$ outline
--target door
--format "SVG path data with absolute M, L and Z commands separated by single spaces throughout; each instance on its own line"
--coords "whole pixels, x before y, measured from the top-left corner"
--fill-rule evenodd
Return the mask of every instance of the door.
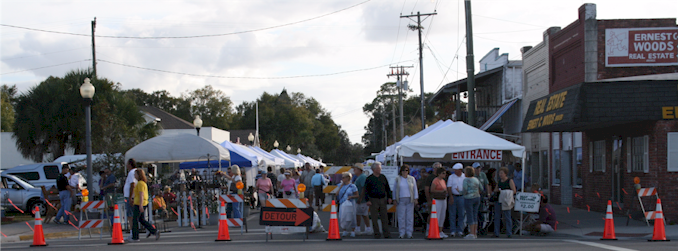
M 624 148 L 621 137 L 613 137 L 612 168 L 612 173 L 611 171 L 612 179 L 612 201 L 615 203 L 619 203 L 619 207 L 623 207 L 623 190 L 622 192 L 623 184 L 623 178 L 624 171 L 622 167 L 622 152 Z
M 561 205 L 572 205 L 572 176 L 571 172 L 572 168 L 572 161 L 573 151 L 562 151 L 561 154 L 561 169 L 560 167 L 561 173 Z
M 527 181 L 527 186 L 531 187 L 533 183 L 539 184 L 541 175 L 540 172 L 540 153 L 538 152 L 533 152 L 531 153 L 530 162 L 530 176 L 526 175 Z
M 11 200 L 11 201 L 12 202 L 8 201 L 7 202 L 10 208 L 14 208 L 13 204 L 20 208 L 24 207 L 23 202 L 24 196 L 26 191 L 25 190 L 21 185 L 11 179 L 7 179 L 3 178 L 6 182 L 9 188 L 7 189 L 3 189 L 3 193 L 5 193 L 5 197 Z

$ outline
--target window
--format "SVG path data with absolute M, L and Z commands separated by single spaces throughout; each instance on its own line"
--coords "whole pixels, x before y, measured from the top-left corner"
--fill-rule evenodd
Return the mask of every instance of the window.
M 632 148 L 631 157 L 631 170 L 634 172 L 644 172 L 649 169 L 645 160 L 645 156 L 647 155 L 647 148 L 648 150 L 646 138 L 647 136 L 642 137 L 636 137 L 632 138 L 632 142 L 631 150 Z
M 574 149 L 575 153 L 575 158 L 576 163 L 573 167 L 573 186 L 582 186 L 582 178 L 583 158 L 582 148 L 578 147 Z
M 678 172 L 678 132 L 672 132 L 667 134 L 667 171 L 672 172 Z
M 561 151 L 559 150 L 553 150 L 553 168 L 554 178 L 553 183 L 554 185 L 558 184 L 559 185 L 560 184 L 561 174 L 561 166 L 560 155 Z
M 597 141 L 593 142 L 593 161 L 592 159 L 593 167 L 593 171 L 600 171 L 605 172 L 605 140 L 600 140 L 602 141 Z
M 24 178 L 26 180 L 39 180 L 40 178 L 39 173 L 37 172 L 28 172 L 24 173 L 10 173 L 18 177 Z
M 47 180 L 48 179 L 57 179 L 60 173 L 58 167 L 56 166 L 44 166 L 44 168 L 43 169 Z
M 549 158 L 547 150 L 543 150 L 541 156 L 541 162 L 540 166 L 541 170 L 540 173 L 539 184 L 542 189 L 548 188 L 549 186 L 548 178 L 549 176 L 548 168 L 549 166 L 548 158 Z

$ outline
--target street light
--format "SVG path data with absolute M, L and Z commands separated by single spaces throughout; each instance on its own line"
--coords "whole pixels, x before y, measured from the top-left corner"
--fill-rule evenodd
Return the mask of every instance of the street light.
M 95 93 L 95 87 L 90 83 L 90 79 L 86 78 L 80 88 L 80 93 L 83 99 L 85 107 L 86 137 L 86 143 L 87 165 L 87 180 L 88 188 L 93 187 L 92 166 L 92 162 L 91 131 L 91 105 L 92 99 Z M 93 192 L 88 195 L 88 200 L 92 202 L 94 193 Z
M 273 145 L 275 149 L 276 148 L 277 149 L 279 145 L 278 141 L 276 139 Z
M 248 139 L 250 143 L 251 145 L 254 140 L 254 136 L 250 131 L 248 138 Z
M 291 151 L 291 147 L 288 145 L 286 148 L 287 152 L 290 152 Z
M 194 120 L 193 123 L 194 127 L 195 127 L 197 132 L 197 136 L 199 136 L 199 132 L 201 127 L 203 123 L 203 121 L 201 120 L 199 115 L 196 115 Z
M 301 149 L 299 148 L 298 147 L 297 153 L 300 154 L 301 153 Z

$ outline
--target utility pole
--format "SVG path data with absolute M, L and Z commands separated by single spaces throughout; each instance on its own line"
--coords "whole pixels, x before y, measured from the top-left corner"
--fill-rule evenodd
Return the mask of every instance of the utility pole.
M 471 126 L 475 126 L 476 119 L 475 118 L 475 85 L 474 66 L 473 43 L 472 23 L 471 8 L 471 4 L 470 0 L 465 0 L 466 31 L 467 51 L 466 64 L 467 62 L 467 78 L 468 100 L 467 108 L 468 114 L 468 119 L 467 123 Z
M 382 116 L 382 125 L 383 143 L 383 149 L 385 150 L 387 142 L 387 138 L 385 126 L 386 120 L 385 122 L 385 117 L 384 112 L 385 114 L 385 108 L 384 110 L 382 106 L 381 112 Z
M 92 82 L 96 77 L 96 62 L 95 43 L 95 36 L 96 20 L 96 16 L 93 21 L 91 23 L 92 44 L 92 56 L 93 58 L 92 63 L 93 67 Z
M 437 15 L 437 13 L 420 14 L 418 11 L 416 15 L 412 15 L 400 16 L 402 18 L 410 18 L 416 16 L 417 18 L 417 26 L 411 25 L 407 26 L 412 30 L 418 30 L 419 44 L 419 53 L 420 75 L 420 79 L 421 97 L 420 101 L 421 109 L 421 122 L 422 130 L 426 129 L 425 128 L 425 98 L 424 94 L 423 61 L 422 43 L 421 32 L 424 29 L 421 25 L 421 16 L 428 16 Z
M 404 138 L 404 128 L 403 101 L 403 97 L 402 93 L 403 89 L 407 90 L 407 81 L 400 76 L 409 76 L 409 73 L 404 70 L 406 68 L 413 68 L 413 66 L 391 66 L 391 73 L 386 75 L 389 77 L 393 76 L 397 76 L 397 83 L 396 87 L 398 88 L 400 117 L 400 139 Z
M 394 145 L 397 141 L 396 124 L 395 106 L 395 103 L 393 99 L 393 95 L 391 95 L 392 114 L 393 124 L 393 131 Z

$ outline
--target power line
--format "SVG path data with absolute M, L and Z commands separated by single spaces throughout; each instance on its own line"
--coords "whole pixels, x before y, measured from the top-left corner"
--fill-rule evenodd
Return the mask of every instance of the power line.
M 4 58 L 0 59 L 1 60 L 11 60 L 25 58 L 41 56 L 46 55 L 65 52 L 71 51 L 78 50 L 85 48 L 90 48 L 88 47 L 79 47 L 81 48 L 76 48 L 72 49 L 59 51 L 53 52 L 43 53 L 35 55 L 21 56 Z
M 71 62 L 54 65 L 47 66 L 35 68 L 23 70 L 11 72 L 1 73 L 0 75 L 3 75 L 17 73 L 22 72 L 35 70 L 47 68 L 53 67 L 70 64 L 82 62 L 87 61 L 91 61 L 91 59 L 85 59 L 83 60 L 75 61 Z
M 290 23 L 257 29 L 234 32 L 229 33 L 217 34 L 196 35 L 192 36 L 178 36 L 156 37 L 146 37 L 124 36 L 110 36 L 98 35 L 95 37 L 105 38 L 128 39 L 183 39 L 194 38 L 215 37 L 233 35 L 260 31 L 278 28 L 297 24 L 317 19 L 341 12 L 358 6 L 366 3 L 372 0 L 366 0 L 366 1 L 332 12 L 322 15 L 298 21 Z M 39 29 L 18 26 L 5 24 L 0 24 L 2 26 L 36 31 L 68 35 L 81 36 L 85 36 L 89 37 L 92 34 L 83 34 L 64 32 L 43 30 Z
M 297 78 L 318 77 L 336 75 L 377 69 L 383 67 L 389 66 L 391 64 L 387 64 L 374 67 L 353 70 L 338 72 L 321 74 L 303 75 L 288 76 L 276 77 L 264 77 L 228 76 L 197 74 L 177 72 L 157 69 L 142 67 L 113 62 L 101 59 L 96 62 L 103 62 L 116 65 L 145 70 L 152 71 L 167 73 L 182 75 L 200 77 L 212 78 L 233 79 L 288 79 Z M 397 62 L 399 63 L 413 61 L 411 60 L 407 61 Z

